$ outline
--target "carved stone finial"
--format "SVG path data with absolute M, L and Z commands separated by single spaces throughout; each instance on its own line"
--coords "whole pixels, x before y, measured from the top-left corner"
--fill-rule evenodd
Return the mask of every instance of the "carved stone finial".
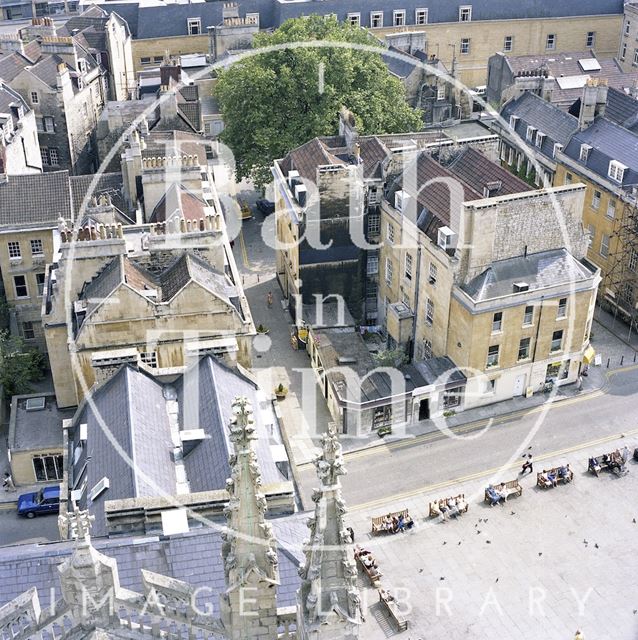
M 74 505 L 74 511 L 69 511 L 64 515 L 60 515 L 58 519 L 59 525 L 62 530 L 66 527 L 68 531 L 68 537 L 73 539 L 82 544 L 89 544 L 90 540 L 90 532 L 95 516 L 89 514 L 87 510 L 80 510 L 77 505 Z

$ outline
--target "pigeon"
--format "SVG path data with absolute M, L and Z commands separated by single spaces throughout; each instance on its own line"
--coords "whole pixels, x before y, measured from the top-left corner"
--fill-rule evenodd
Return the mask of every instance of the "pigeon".
M 478 527 L 478 522 L 476 525 L 475 523 L 475 527 Z
M 531 450 L 532 448 L 532 446 L 530 446 L 529 445 L 528 450 Z
M 491 544 L 491 541 L 490 540 L 486 540 L 487 545 L 488 544 Z
M 594 545 L 597 550 L 599 547 L 599 546 L 596 542 L 595 545 Z
M 636 524 L 636 518 L 633 518 L 632 522 L 635 524 Z
M 479 530 L 477 530 L 476 533 L 479 534 L 482 532 Z
M 445 541 L 444 540 L 442 544 L 445 545 L 448 543 Z
M 510 515 L 515 515 L 515 512 L 513 511 L 511 511 Z
M 539 552 L 538 555 L 540 557 L 544 554 L 541 552 Z
M 488 521 L 487 517 L 485 520 L 484 518 L 484 523 L 487 523 Z
M 589 542 L 585 539 L 583 539 L 583 542 L 586 546 L 588 543 Z
M 633 612 L 634 616 L 638 611 L 638 609 L 634 609 Z
M 440 581 L 446 580 L 444 579 L 446 578 L 442 576 L 441 578 L 440 576 Z
M 459 547 L 461 545 L 461 541 L 459 541 L 458 544 Z
M 495 581 L 495 583 L 498 583 L 499 579 L 498 576 Z
M 420 573 L 421 573 L 425 570 L 422 568 L 417 571 Z

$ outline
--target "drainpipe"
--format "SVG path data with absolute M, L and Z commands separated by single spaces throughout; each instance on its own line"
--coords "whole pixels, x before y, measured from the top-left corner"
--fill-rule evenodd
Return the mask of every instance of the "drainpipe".
M 419 306 L 419 293 L 421 257 L 421 242 L 417 234 L 418 239 L 417 254 L 417 267 L 415 277 L 415 287 L 414 310 L 414 314 L 413 323 L 411 344 L 409 356 L 411 361 L 414 359 L 416 343 L 415 344 L 416 337 L 417 317 Z M 418 235 L 418 227 L 417 229 L 417 233 Z
M 536 330 L 531 366 L 530 375 L 530 384 L 531 382 L 531 378 L 533 371 L 533 367 L 536 360 L 536 356 L 538 340 L 540 329 L 542 317 L 543 306 L 544 296 L 542 296 L 539 311 L 539 315 L 538 322 Z

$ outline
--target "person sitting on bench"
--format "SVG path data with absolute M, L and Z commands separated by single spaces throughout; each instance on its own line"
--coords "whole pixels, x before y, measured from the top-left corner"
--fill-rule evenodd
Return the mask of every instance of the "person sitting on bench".
M 404 515 L 400 514 L 397 520 L 396 525 L 395 533 L 398 532 L 404 532 L 405 528 L 405 522 Z
M 406 512 L 404 523 L 405 529 L 412 529 L 414 525 L 414 522 L 410 515 Z
M 451 498 L 447 500 L 447 505 L 449 509 L 450 513 L 451 516 L 456 517 L 458 516 L 460 512 L 455 498 Z
M 551 471 L 547 473 L 547 477 L 550 482 L 551 482 L 553 487 L 557 487 L 558 481 L 556 474 Z
M 598 462 L 597 458 L 592 456 L 589 460 L 589 470 L 593 472 L 596 476 L 600 472 L 602 468 Z
M 384 518 L 383 523 L 383 528 L 387 531 L 393 532 L 393 521 L 392 516 L 389 514 Z
M 570 474 L 568 466 L 562 465 L 564 466 L 559 467 L 558 472 L 558 478 L 564 480 L 565 482 L 569 482 L 570 480 Z
M 503 496 L 491 485 L 487 489 L 488 498 L 490 499 L 490 506 L 494 506 L 504 500 Z
M 553 485 L 552 481 L 549 478 L 548 474 L 546 470 L 545 470 L 540 474 L 539 479 L 543 487 L 547 488 Z
M 361 557 L 361 560 L 364 566 L 369 569 L 375 568 L 376 570 L 377 566 L 376 561 L 372 555 L 372 554 L 369 553 Z

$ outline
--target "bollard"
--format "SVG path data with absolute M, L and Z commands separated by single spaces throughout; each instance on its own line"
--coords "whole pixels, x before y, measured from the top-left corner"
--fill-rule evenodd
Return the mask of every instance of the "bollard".
M 605 368 L 609 368 L 610 364 L 610 359 L 608 357 L 607 363 L 607 367 Z
M 634 354 L 633 361 L 635 364 L 636 360 L 636 357 L 638 353 L 638 352 L 635 351 Z
M 620 364 L 620 366 L 622 366 L 624 361 L 624 353 L 621 357 Z
M 257 274 L 257 281 L 259 284 L 260 280 L 260 276 L 261 275 Z

